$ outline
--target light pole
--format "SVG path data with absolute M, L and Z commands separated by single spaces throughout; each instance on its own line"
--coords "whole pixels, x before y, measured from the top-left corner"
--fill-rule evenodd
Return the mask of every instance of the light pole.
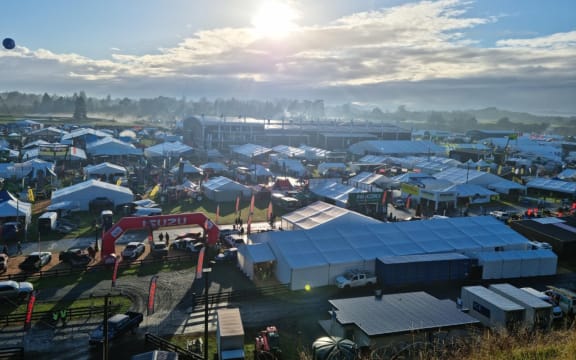
M 208 292 L 209 281 L 208 277 L 212 270 L 211 268 L 203 268 L 202 271 L 204 279 L 205 304 L 204 321 L 204 359 L 207 360 L 209 359 L 208 352 L 208 322 L 209 302 L 208 304 L 209 298 L 209 290 Z

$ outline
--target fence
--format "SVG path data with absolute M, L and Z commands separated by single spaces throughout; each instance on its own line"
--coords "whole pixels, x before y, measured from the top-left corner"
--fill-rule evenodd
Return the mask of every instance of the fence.
M 45 271 L 40 271 L 32 273 L 22 272 L 15 274 L 0 275 L 0 280 L 7 280 L 24 281 L 32 279 L 38 279 L 54 277 L 59 277 L 82 274 L 84 272 L 100 271 L 113 269 L 113 264 L 97 264 L 83 268 L 71 267 L 63 269 L 53 269 Z M 132 268 L 161 263 L 176 263 L 184 261 L 189 261 L 194 258 L 194 255 L 183 255 L 181 256 L 173 256 L 160 259 L 148 259 L 129 261 L 121 261 L 119 265 L 119 269 Z
M 13 360 L 24 359 L 24 348 L 22 347 L 11 347 L 9 348 L 0 348 L 0 359 L 5 360 L 3 359 L 9 360 L 7 359 Z
M 84 307 L 66 309 L 66 316 L 65 321 L 68 321 L 76 319 L 85 319 L 94 316 L 98 316 L 100 320 L 104 313 L 104 306 Z M 24 325 L 26 314 L 24 313 L 17 314 L 10 314 L 0 315 L 0 322 L 5 326 L 10 326 L 18 324 Z M 52 316 L 55 311 L 59 311 L 62 309 L 56 309 L 53 311 L 49 311 L 33 312 L 31 318 L 32 322 L 44 321 L 48 323 L 54 322 Z M 109 313 L 113 314 L 121 311 L 121 305 L 113 305 L 109 307 Z
M 182 348 L 162 338 L 149 333 L 145 333 L 145 339 L 146 343 L 150 343 L 156 348 L 161 350 L 174 352 L 178 354 L 178 359 L 189 360 L 205 360 L 202 356 Z
M 293 293 L 284 285 L 271 285 L 273 286 L 259 287 L 250 289 L 236 290 L 212 294 L 208 294 L 208 303 L 211 304 L 229 301 L 227 302 L 250 300 L 271 296 L 275 296 Z M 196 294 L 194 304 L 195 306 L 204 307 L 205 303 L 205 296 Z

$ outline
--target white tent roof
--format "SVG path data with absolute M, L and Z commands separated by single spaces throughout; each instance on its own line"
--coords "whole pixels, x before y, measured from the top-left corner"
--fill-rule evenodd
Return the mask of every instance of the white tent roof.
M 173 142 L 165 142 L 149 147 L 144 150 L 144 154 L 148 157 L 167 157 L 165 156 L 179 157 L 187 153 L 192 152 L 193 148 L 178 141 Z
M 266 154 L 272 151 L 272 149 L 264 147 L 259 145 L 251 144 L 245 144 L 243 145 L 237 146 L 232 149 L 232 152 L 249 158 Z
M 183 168 L 183 173 L 186 174 L 200 174 L 204 173 L 202 169 L 193 165 L 188 161 L 184 161 Z M 170 173 L 175 174 L 179 173 L 179 164 L 176 164 L 170 171 Z
M 89 165 L 84 168 L 84 173 L 89 176 L 92 175 L 106 175 L 117 174 L 121 173 L 125 175 L 127 173 L 127 169 L 125 167 L 108 162 L 104 162 L 96 165 Z
M 318 201 L 305 207 L 285 215 L 282 217 L 284 221 L 294 224 L 295 228 L 306 230 L 311 229 L 317 226 L 327 224 L 344 224 L 349 223 L 358 225 L 379 223 L 380 221 L 352 211 L 333 205 L 320 201 Z
M 106 137 L 101 139 L 87 145 L 86 150 L 90 155 L 95 156 L 102 156 L 131 155 L 142 156 L 142 150 L 137 148 L 133 145 L 122 141 L 112 137 Z
M 249 244 L 244 246 L 240 246 L 237 250 L 245 256 L 250 258 L 254 263 L 259 263 L 271 261 L 275 261 L 275 257 L 270 248 L 268 244 L 264 243 L 259 243 L 255 244 Z
M 477 216 L 434 220 L 357 225 L 353 223 L 343 224 L 328 228 L 323 226 L 309 230 L 261 233 L 250 235 L 254 242 L 262 242 L 260 237 L 266 238 L 277 258 L 283 258 L 293 268 L 302 268 L 330 264 L 329 255 L 323 256 L 324 252 L 337 252 L 338 264 L 343 262 L 342 254 L 349 254 L 348 262 L 356 262 L 360 257 L 367 261 L 382 256 L 409 255 L 450 252 L 471 252 L 494 251 L 495 247 L 502 247 L 505 251 L 527 249 L 529 241 L 500 221 L 490 216 Z
M 305 154 L 305 150 L 298 148 L 290 146 L 283 145 L 279 145 L 272 148 L 273 151 L 288 157 L 302 158 Z
M 549 179 L 545 178 L 535 178 L 527 183 L 526 187 L 530 188 L 534 188 L 553 191 L 576 195 L 576 182 L 570 182 L 558 180 Z
M 132 192 L 129 188 L 97 180 L 92 179 L 61 189 L 59 189 L 53 192 L 51 197 L 52 203 L 55 203 L 65 201 L 78 201 L 80 210 L 88 210 L 89 201 L 96 197 L 103 196 L 108 198 L 113 201 L 115 205 L 130 202 L 134 200 L 134 196 Z
M 430 141 L 393 140 L 369 140 L 365 141 L 362 141 L 352 145 L 349 148 L 349 152 L 358 155 L 372 154 L 376 155 L 397 154 L 441 154 L 445 153 L 445 149 Z
M 245 191 L 250 189 L 245 186 L 226 177 L 221 176 L 215 177 L 208 180 L 202 183 L 202 187 L 208 190 L 220 190 L 218 191 L 227 190 L 234 190 Z
M 311 179 L 310 183 L 310 191 L 316 195 L 334 200 L 338 205 L 344 206 L 348 202 L 348 193 L 356 193 L 367 192 L 351 186 L 342 184 L 338 181 L 332 180 L 323 181 L 323 178 L 316 182 L 316 179 Z
M 200 167 L 203 171 L 204 170 L 210 169 L 218 172 L 219 171 L 224 171 L 228 170 L 228 167 L 225 165 L 221 163 L 217 162 L 210 162 L 200 165 Z

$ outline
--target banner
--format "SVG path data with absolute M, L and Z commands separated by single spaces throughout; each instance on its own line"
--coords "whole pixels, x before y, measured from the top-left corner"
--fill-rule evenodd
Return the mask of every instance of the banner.
M 205 253 L 205 252 L 206 246 L 202 247 L 199 253 L 197 265 L 196 274 L 196 279 L 202 279 L 203 269 L 203 264 Z
M 249 213 L 252 214 L 254 213 L 255 201 L 255 195 L 253 192 L 251 199 L 250 208 Z
M 381 205 L 386 205 L 387 196 L 388 192 L 387 190 L 384 190 L 382 196 Z
M 150 281 L 149 290 L 148 300 L 147 315 L 149 316 L 153 314 L 154 313 L 155 305 L 155 298 L 157 283 L 158 276 L 154 275 L 151 279 Z
M 32 203 L 35 202 L 35 198 L 33 189 L 32 188 L 28 188 L 28 201 Z
M 215 219 L 215 224 L 218 225 L 219 220 L 220 206 L 218 203 L 216 210 Z
M 32 291 L 32 292 L 29 297 L 28 301 L 26 314 L 25 321 L 25 330 L 29 330 L 31 326 L 31 322 L 33 310 L 35 304 L 36 296 L 36 291 Z
M 156 196 L 160 189 L 160 185 L 158 184 L 154 186 L 149 195 L 149 198 L 154 198 Z
M 247 233 L 250 234 L 251 232 L 252 215 L 253 214 L 249 214 L 247 222 Z
M 406 200 L 406 208 L 409 209 L 410 209 L 411 201 L 411 194 L 409 194 Z
M 113 273 L 112 278 L 112 287 L 114 287 L 116 282 L 118 269 L 119 267 L 120 259 L 118 256 L 115 260 Z
M 267 217 L 268 221 L 272 221 L 273 209 L 273 205 L 271 200 L 269 203 L 269 204 L 267 212 Z

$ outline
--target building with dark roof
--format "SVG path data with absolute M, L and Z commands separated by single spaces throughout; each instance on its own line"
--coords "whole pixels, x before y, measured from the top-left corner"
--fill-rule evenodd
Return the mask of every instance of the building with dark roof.
M 466 336 L 468 328 L 479 326 L 479 321 L 458 309 L 456 303 L 451 300 L 440 300 L 425 292 L 413 292 L 354 298 L 328 300 L 332 308 L 330 312 L 331 320 L 323 320 L 320 324 L 329 335 L 352 339 L 361 347 L 376 347 L 390 345 L 400 342 L 431 341 L 440 334 L 446 337 Z
M 252 143 L 270 147 L 278 145 L 298 146 L 303 145 L 322 147 L 331 150 L 344 150 L 354 143 L 366 140 L 411 140 L 411 131 L 389 124 L 374 124 L 366 122 L 356 123 L 352 122 L 324 121 L 307 121 L 258 119 L 241 117 L 194 116 L 184 119 L 182 123 L 184 142 L 192 147 L 200 149 L 226 149 L 231 145 L 239 145 L 247 143 Z
M 567 216 L 565 217 L 552 217 L 534 218 L 510 222 L 510 227 L 532 241 L 545 242 L 550 244 L 557 255 L 561 258 L 573 258 L 576 254 L 576 216 Z

